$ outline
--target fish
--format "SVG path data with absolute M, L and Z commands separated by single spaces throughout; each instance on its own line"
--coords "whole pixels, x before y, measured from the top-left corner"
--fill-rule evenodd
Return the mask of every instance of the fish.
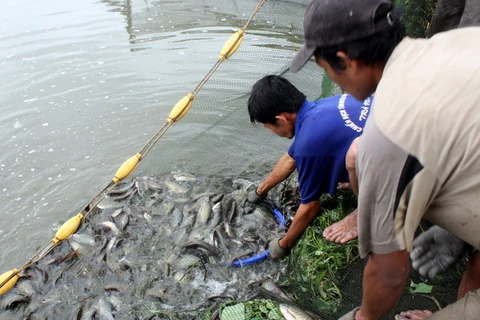
M 164 299 L 165 295 L 167 291 L 167 287 L 163 284 L 162 283 L 158 283 L 148 290 L 147 289 L 146 295 L 156 298 L 160 299 L 160 300 Z
M 100 319 L 109 320 L 114 320 L 115 318 L 112 313 L 112 306 L 107 300 L 102 297 L 101 297 L 98 302 L 96 306 L 96 308 L 97 314 Z
M 190 254 L 186 254 L 176 261 L 175 266 L 180 269 L 187 269 L 192 266 L 200 262 L 200 258 L 194 255 Z
M 112 232 L 115 236 L 119 237 L 123 235 L 123 232 L 120 230 L 118 228 L 113 222 L 109 221 L 104 221 L 99 224 L 102 226 L 107 230 Z
M 201 201 L 200 204 L 200 208 L 198 209 L 197 216 L 195 223 L 195 227 L 201 226 L 206 224 L 206 223 L 209 219 L 212 213 L 212 208 L 210 203 L 209 196 L 205 196 Z
M 138 189 L 136 188 L 131 188 L 133 189 L 129 189 L 122 193 L 116 193 L 112 194 L 111 192 L 105 197 L 107 198 L 118 201 L 123 200 L 128 198 L 132 198 L 138 191 Z
M 297 307 L 290 305 L 285 304 L 281 304 L 280 303 L 279 308 L 282 314 L 286 320 L 313 320 L 314 318 L 312 317 L 307 313 L 301 309 Z
M 254 182 L 244 179 L 239 178 L 232 181 L 234 187 L 238 187 L 248 192 L 249 191 L 254 187 L 256 187 L 256 185 Z
M 111 296 L 107 296 L 106 300 L 107 298 L 108 301 L 113 307 L 116 311 L 118 311 L 124 308 L 124 305 L 120 298 L 114 295 L 109 295 Z
M 173 173 L 172 176 L 175 180 L 180 182 L 191 181 L 196 181 L 197 179 L 193 174 L 185 173 Z
M 31 300 L 26 296 L 21 294 L 11 293 L 7 294 L 9 295 L 4 295 L 0 303 L 0 310 L 4 310 L 15 307 L 18 304 L 28 302 Z
M 293 300 L 288 296 L 271 280 L 265 280 L 261 285 L 261 287 L 283 298 L 289 300 Z
M 166 214 L 171 214 L 175 207 L 175 205 L 174 201 L 164 201 L 161 206 L 163 210 Z
M 22 280 L 24 281 L 19 281 L 16 286 L 18 292 L 23 295 L 27 297 L 32 298 L 35 294 L 36 296 L 37 291 L 34 287 L 33 281 L 29 280 Z
M 212 218 L 209 224 L 209 228 L 215 228 L 220 222 L 222 218 L 222 204 L 221 202 L 217 202 L 212 208 Z
M 223 199 L 224 195 L 225 194 L 221 193 L 215 196 L 212 196 L 212 200 L 211 198 L 212 203 L 216 204 L 217 203 L 221 201 Z
M 163 182 L 164 183 L 170 191 L 176 194 L 188 193 L 188 188 L 182 186 L 176 182 L 167 180 Z
M 197 249 L 201 248 L 203 252 L 210 256 L 216 255 L 216 251 L 214 247 L 211 245 L 203 241 L 200 240 L 198 241 L 191 242 L 185 245 L 184 248 L 189 249 Z
M 237 211 L 236 208 L 236 202 L 231 198 L 227 198 L 229 199 L 224 199 L 223 203 L 222 208 L 224 208 L 224 212 L 225 218 L 223 219 L 229 223 L 232 223 L 236 216 Z
M 65 297 L 63 296 L 64 292 L 60 290 L 62 289 L 62 287 L 56 287 L 58 288 L 54 291 L 49 291 L 47 294 L 41 301 L 42 304 L 55 304 L 59 303 L 63 301 Z
M 175 207 L 172 213 L 171 225 L 173 229 L 174 228 L 180 226 L 183 220 L 183 213 L 180 209 L 176 208 Z
M 161 183 L 158 182 L 153 179 L 146 179 L 145 181 L 146 187 L 150 190 L 154 192 L 161 192 L 163 191 L 163 187 Z
M 118 209 L 113 209 L 113 212 L 109 214 L 114 220 L 117 216 L 123 212 L 123 208 L 116 208 Z
M 95 239 L 90 235 L 86 233 L 75 233 L 71 235 L 69 239 L 78 243 L 90 246 L 94 246 L 95 244 Z
M 124 207 L 125 203 L 116 200 L 108 197 L 105 197 L 104 199 L 97 204 L 97 207 L 102 210 L 110 209 L 115 208 L 120 208 Z
M 135 182 L 136 181 L 132 180 L 128 182 L 120 182 L 108 193 L 114 195 L 123 194 L 135 188 Z
M 124 213 L 115 218 L 114 220 L 118 225 L 119 230 L 124 230 L 129 223 L 130 219 L 128 214 Z

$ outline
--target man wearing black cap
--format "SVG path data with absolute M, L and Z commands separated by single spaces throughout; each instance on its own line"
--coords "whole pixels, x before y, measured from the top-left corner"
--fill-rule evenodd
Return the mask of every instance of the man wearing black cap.
M 457 302 L 432 315 L 429 319 L 480 319 L 480 235 L 480 120 L 480 27 L 469 27 L 440 33 L 429 39 L 409 39 L 390 0 L 313 0 L 306 9 L 304 25 L 305 43 L 292 62 L 291 71 L 299 70 L 312 56 L 338 85 L 360 100 L 375 92 L 375 100 L 359 143 L 356 168 L 359 181 L 358 214 L 358 229 L 361 257 L 370 256 L 363 277 L 363 296 L 361 306 L 345 316 L 345 319 L 380 319 L 390 311 L 401 297 L 409 274 L 409 253 L 412 249 L 414 236 L 420 221 L 425 219 L 462 239 L 472 248 L 467 268 L 460 284 Z M 399 314 L 396 319 L 422 319 L 430 316 L 431 312 L 417 311 Z M 432 246 L 445 238 L 441 236 L 432 240 Z

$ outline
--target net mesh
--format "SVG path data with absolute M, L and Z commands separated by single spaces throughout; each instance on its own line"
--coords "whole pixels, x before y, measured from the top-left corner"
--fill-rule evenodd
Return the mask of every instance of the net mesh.
M 269 173 L 276 161 L 288 148 L 291 142 L 271 134 L 261 126 L 254 126 L 250 123 L 247 110 L 247 101 L 252 85 L 263 76 L 270 74 L 282 75 L 306 94 L 308 99 L 313 100 L 321 96 L 340 93 L 339 88 L 328 83 L 328 79 L 324 79 L 323 71 L 311 61 L 296 74 L 289 72 L 289 64 L 294 54 L 303 43 L 303 15 L 308 0 L 267 1 L 247 29 L 243 43 L 235 54 L 218 69 L 197 95 L 191 110 L 179 123 L 172 126 L 153 151 L 155 155 L 142 161 L 144 166 L 157 166 L 161 172 L 186 171 L 204 175 L 235 176 L 259 182 Z M 319 217 L 307 230 L 289 258 L 287 274 L 278 283 L 293 300 L 292 304 L 311 312 L 314 317 L 325 319 L 336 319 L 361 303 L 361 279 L 365 261 L 359 259 L 355 241 L 346 247 L 325 243 L 321 235 L 324 228 L 330 224 L 341 219 L 355 207 L 355 200 L 351 193 L 342 193 L 337 197 L 329 199 L 330 206 L 323 203 L 324 216 Z M 229 302 L 201 313 L 197 317 L 207 319 L 216 316 L 222 319 L 277 319 L 279 296 L 272 295 L 266 300 L 259 300 L 257 305 Z M 459 279 L 461 268 L 434 283 L 438 299 L 411 293 L 408 286 L 403 300 L 387 318 L 392 318 L 398 312 L 410 309 L 435 309 L 454 300 L 454 295 L 443 294 Z M 396 1 L 408 10 L 410 18 L 405 20 L 411 36 L 424 36 L 431 18 L 433 1 L 427 1 L 416 7 L 412 1 Z M 217 1 L 215 10 L 239 17 L 231 27 L 241 28 L 243 19 L 255 8 L 258 1 Z M 324 259 L 323 269 L 318 269 L 318 265 L 309 265 L 309 259 L 316 259 Z M 412 282 L 425 282 L 416 274 L 412 274 Z M 271 301 L 276 301 L 276 308 L 272 308 Z M 329 88 L 330 92 L 322 92 L 322 88 Z M 176 149 L 175 153 L 168 152 L 169 148 Z M 314 244 L 306 238 L 318 240 Z M 295 212 L 296 207 L 292 206 L 288 209 Z M 342 260 L 336 265 L 335 258 Z M 148 163 L 151 159 L 155 159 L 155 163 Z M 327 247 L 326 252 L 318 253 Z M 201 1 L 206 6 L 208 1 Z
M 236 53 L 221 65 L 197 95 L 190 111 L 180 122 L 171 127 L 152 152 L 157 153 L 149 158 L 155 158 L 155 164 L 149 162 L 148 156 L 144 161 L 143 166 L 158 166 L 160 171 L 186 170 L 200 174 L 235 175 L 243 175 L 261 177 L 270 169 L 279 156 L 287 150 L 290 141 L 268 133 L 262 126 L 254 126 L 250 123 L 247 108 L 247 101 L 252 85 L 262 77 L 268 74 L 281 74 L 298 86 L 311 100 L 321 95 L 322 70 L 311 62 L 297 74 L 288 73 L 288 67 L 295 50 L 299 48 L 303 40 L 303 28 L 302 21 L 306 1 L 295 3 L 287 1 L 267 1 L 247 29 L 244 41 Z M 246 16 L 255 8 L 256 1 L 235 2 L 236 10 Z M 228 8 L 217 7 L 216 10 L 233 10 L 230 5 Z M 175 148 L 175 154 L 167 151 Z M 232 2 L 218 2 L 226 5 Z M 180 143 L 182 148 L 177 148 Z
M 138 169 L 138 175 L 142 174 L 142 167 L 156 167 L 159 174 L 181 171 L 189 172 L 204 176 L 211 175 L 218 177 L 241 177 L 258 183 L 268 174 L 277 160 L 288 148 L 291 141 L 277 137 L 261 126 L 255 126 L 250 123 L 247 110 L 247 101 L 251 87 L 260 78 L 269 74 L 281 75 L 288 79 L 312 100 L 322 96 L 322 87 L 323 71 L 311 61 L 295 75 L 289 71 L 289 64 L 295 52 L 303 42 L 303 14 L 308 0 L 272 1 L 265 3 L 248 28 L 243 43 L 235 54 L 218 69 L 197 95 L 190 111 L 181 121 L 173 125 L 163 137 Z M 365 261 L 357 258 L 356 241 L 347 247 L 333 244 L 326 244 L 321 235 L 324 228 L 352 211 L 356 202 L 349 193 L 340 193 L 337 197 L 323 200 L 323 214 L 309 227 L 289 258 L 286 276 L 277 282 L 293 300 L 292 304 L 315 313 L 320 319 L 336 319 L 361 303 L 361 277 Z M 234 302 L 217 305 L 197 315 L 198 319 L 282 319 L 278 306 L 278 296 L 272 295 L 266 300 L 254 300 L 259 304 L 242 304 L 236 308 Z M 253 0 L 236 1 L 216 1 L 214 11 L 232 15 L 232 28 L 241 28 L 258 2 Z M 389 319 L 397 312 L 409 309 L 437 309 L 436 300 L 407 293 L 398 307 L 390 314 Z M 458 281 L 462 268 L 455 270 L 435 284 L 441 305 L 452 301 L 451 284 Z M 297 195 L 293 191 L 281 206 L 294 213 L 299 201 L 292 203 Z M 319 269 L 317 264 L 309 264 L 316 259 L 324 261 L 323 269 Z M 209 1 L 203 0 L 197 3 L 206 7 L 213 6 Z M 426 281 L 414 274 L 412 279 L 417 282 Z M 194 88 L 185 88 L 186 92 L 179 94 L 179 99 L 186 94 Z M 152 319 L 163 319 L 163 315 L 153 315 Z M 334 87 L 332 93 L 340 93 L 339 89 Z M 335 264 L 334 258 L 342 260 L 340 264 Z M 173 106 L 177 101 L 164 101 Z M 422 23 L 417 29 L 426 28 Z

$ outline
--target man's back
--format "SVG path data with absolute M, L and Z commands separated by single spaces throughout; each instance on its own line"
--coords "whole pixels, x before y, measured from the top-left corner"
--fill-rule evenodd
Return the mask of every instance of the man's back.
M 355 100 L 352 96 L 345 94 L 322 99 L 312 102 L 306 101 L 298 113 L 295 128 L 295 139 L 289 150 L 289 155 L 294 158 L 297 166 L 302 203 L 317 200 L 324 193 L 334 194 L 338 183 L 348 181 L 348 175 L 345 165 L 345 155 L 353 140 L 362 133 L 363 127 L 370 112 L 371 98 L 361 101 Z
M 366 127 L 363 144 L 370 149 L 361 151 L 366 153 L 385 152 L 374 148 L 373 139 L 383 136 L 405 153 L 404 168 L 385 168 L 386 172 L 397 172 L 398 185 L 394 186 L 396 190 L 395 204 L 386 205 L 396 219 L 396 236 L 401 249 L 410 248 L 419 215 L 449 230 L 480 249 L 480 240 L 474 231 L 480 229 L 480 218 L 476 213 L 480 205 L 480 124 L 480 61 L 478 54 L 480 50 L 480 27 L 471 27 L 445 32 L 428 39 L 404 39 L 393 52 L 385 68 L 382 79 L 378 86 L 370 120 Z M 369 183 L 366 174 L 375 163 L 368 156 L 359 161 L 359 168 L 361 183 Z M 368 211 L 382 211 L 381 207 L 364 207 Z M 378 156 L 378 161 L 385 160 L 388 155 Z M 386 177 L 379 177 L 377 182 L 387 181 Z M 400 161 L 397 155 L 394 161 Z

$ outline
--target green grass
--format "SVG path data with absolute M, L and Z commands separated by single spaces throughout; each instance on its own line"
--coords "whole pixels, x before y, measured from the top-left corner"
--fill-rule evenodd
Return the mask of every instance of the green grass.
M 337 286 L 340 275 L 350 263 L 358 257 L 357 241 L 355 240 L 343 245 L 332 243 L 325 240 L 322 235 L 324 229 L 333 223 L 340 220 L 354 210 L 356 204 L 354 195 L 349 191 L 342 191 L 335 197 L 324 196 L 321 200 L 323 207 L 319 215 L 305 231 L 303 235 L 290 254 L 288 260 L 288 284 L 291 289 L 289 293 L 306 308 L 316 312 L 323 311 L 330 314 L 334 312 L 343 296 Z

